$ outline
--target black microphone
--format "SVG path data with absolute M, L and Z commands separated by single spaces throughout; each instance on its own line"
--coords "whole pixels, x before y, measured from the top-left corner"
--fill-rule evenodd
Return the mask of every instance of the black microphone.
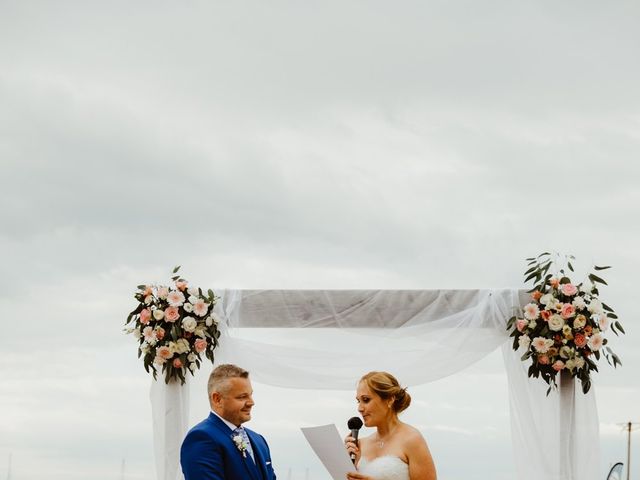
M 347 425 L 350 430 L 350 435 L 354 438 L 357 446 L 359 430 L 363 425 L 362 420 L 358 417 L 353 417 L 348 420 Z M 353 452 L 350 455 L 351 460 L 355 465 L 356 456 Z

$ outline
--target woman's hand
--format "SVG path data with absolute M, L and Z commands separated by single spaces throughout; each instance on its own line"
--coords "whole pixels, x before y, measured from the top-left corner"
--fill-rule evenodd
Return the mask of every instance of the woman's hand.
M 355 455 L 355 463 L 357 464 L 359 460 L 360 456 L 360 451 L 358 447 L 356 439 L 349 435 L 344 439 L 346 449 L 348 454 L 349 454 L 350 458 L 353 458 L 352 455 Z M 366 478 L 364 477 L 353 477 L 356 478 Z

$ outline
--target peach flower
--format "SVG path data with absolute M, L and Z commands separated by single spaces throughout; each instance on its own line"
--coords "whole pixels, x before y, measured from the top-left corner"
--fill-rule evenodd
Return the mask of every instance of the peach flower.
M 167 295 L 167 300 L 170 306 L 178 307 L 182 305 L 184 303 L 185 299 L 184 295 L 182 292 L 176 291 L 172 291 Z
M 533 292 L 532 291 L 531 298 L 535 301 L 539 301 L 542 296 L 542 292 L 541 292 L 537 290 Z
M 196 315 L 201 317 L 206 315 L 208 312 L 208 305 L 201 299 L 197 299 L 193 305 L 193 311 Z
M 156 329 L 156 334 L 155 334 L 158 341 L 160 341 L 165 337 L 165 333 L 166 333 L 164 329 L 160 327 Z
M 145 325 L 148 324 L 151 318 L 151 312 L 147 307 L 140 312 L 140 322 Z
M 200 339 L 200 338 L 196 340 L 194 344 L 195 348 L 195 350 L 199 353 L 203 352 L 206 348 L 207 347 L 207 343 L 206 339 Z
M 550 362 L 550 360 L 548 356 L 544 354 L 538 356 L 538 363 L 542 365 L 548 365 Z
M 602 334 L 598 333 L 597 333 L 592 336 L 589 339 L 588 343 L 589 347 L 592 351 L 596 351 L 600 349 L 603 345 L 604 341 Z
M 561 314 L 563 318 L 567 319 L 575 315 L 575 308 L 572 304 L 566 303 L 565 303 L 562 308 L 561 310 Z
M 166 321 L 170 322 L 174 322 L 179 319 L 179 312 L 178 308 L 174 306 L 171 306 L 166 308 L 164 312 Z
M 584 334 L 578 332 L 578 333 L 575 334 L 574 339 L 575 344 L 577 348 L 582 348 L 587 345 L 587 339 Z
M 166 359 L 170 359 L 173 355 L 170 348 L 166 346 L 161 346 L 163 347 L 158 348 L 157 353 L 158 356 L 166 360 Z
M 559 371 L 563 369 L 564 369 L 565 365 L 561 360 L 557 360 L 557 361 L 553 363 L 552 367 L 555 371 Z
M 528 323 L 527 320 L 523 319 L 517 319 L 516 323 L 516 327 L 519 332 L 523 332 Z
M 188 283 L 187 281 L 181 280 L 175 282 L 176 288 L 177 288 L 181 291 L 185 291 L 187 289 Z
M 183 364 L 180 358 L 175 358 L 173 361 L 173 367 L 176 368 L 182 368 L 183 366 Z
M 557 288 L 559 284 L 559 280 L 557 278 L 553 277 L 549 280 L 549 284 L 554 288 Z
M 540 315 L 544 321 L 548 321 L 551 315 L 551 312 L 548 310 L 542 310 L 540 313 Z

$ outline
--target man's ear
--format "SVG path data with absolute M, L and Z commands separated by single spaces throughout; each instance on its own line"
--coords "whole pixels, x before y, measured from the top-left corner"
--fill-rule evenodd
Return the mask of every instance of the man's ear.
M 215 392 L 212 392 L 210 398 L 210 402 L 212 406 L 219 406 L 222 400 L 222 395 L 218 392 L 213 391 Z

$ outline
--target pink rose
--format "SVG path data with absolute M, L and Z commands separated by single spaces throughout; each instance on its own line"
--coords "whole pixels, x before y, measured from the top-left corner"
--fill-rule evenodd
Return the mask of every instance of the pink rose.
M 151 318 L 151 312 L 147 307 L 140 312 L 140 322 L 145 325 L 148 324 Z
M 165 319 L 169 322 L 174 322 L 180 318 L 178 317 L 180 317 L 178 308 L 174 306 L 171 306 L 166 308 L 164 312 L 165 314 Z
M 516 327 L 519 332 L 522 332 L 527 325 L 529 323 L 524 319 L 517 319 L 516 323 Z
M 561 291 L 564 295 L 568 296 L 572 296 L 576 294 L 578 290 L 576 286 L 571 283 L 566 283 L 561 286 Z
M 540 313 L 540 315 L 544 321 L 548 321 L 551 315 L 551 312 L 547 310 L 542 310 Z
M 177 286 L 175 287 L 182 291 L 186 290 L 188 283 L 187 281 L 176 281 L 175 285 Z
M 542 365 L 548 365 L 550 362 L 550 360 L 548 356 L 544 354 L 538 356 L 538 363 Z
M 199 353 L 203 352 L 206 348 L 207 347 L 207 343 L 206 339 L 202 339 L 200 338 L 195 341 L 194 346 L 195 346 L 195 350 Z
M 557 360 L 557 361 L 553 363 L 552 367 L 555 371 L 559 371 L 563 369 L 565 366 L 564 362 L 560 361 L 562 360 Z
M 562 306 L 561 311 L 561 316 L 566 319 L 571 317 L 575 315 L 575 308 L 572 304 L 566 303 Z
M 181 358 L 175 358 L 173 361 L 173 367 L 176 368 L 182 368 L 183 366 L 182 361 L 179 359 Z
M 578 332 L 578 333 L 575 334 L 574 338 L 575 346 L 579 348 L 583 348 L 587 343 L 587 339 L 584 334 Z

